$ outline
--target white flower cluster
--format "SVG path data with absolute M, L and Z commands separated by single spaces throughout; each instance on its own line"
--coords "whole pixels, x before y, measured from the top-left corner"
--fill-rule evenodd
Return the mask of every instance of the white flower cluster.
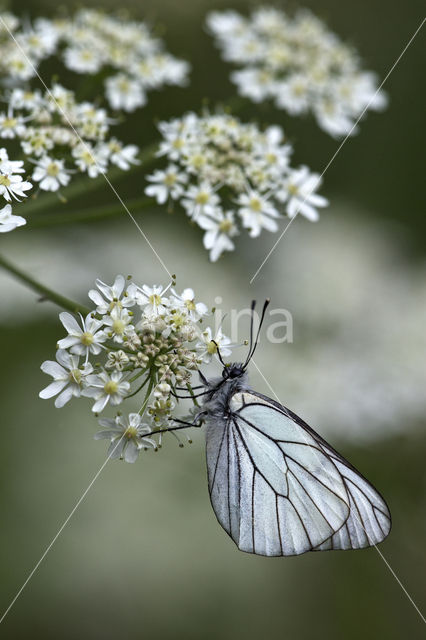
M 110 164 L 116 165 L 123 170 L 128 170 L 131 164 L 137 164 L 138 147 L 134 145 L 123 145 L 118 139 L 107 137 L 111 121 L 104 109 L 95 107 L 91 102 L 77 103 L 74 92 L 68 90 L 56 83 L 51 90 L 42 94 L 39 90 L 27 91 L 20 88 L 13 89 L 7 94 L 8 110 L 0 113 L 0 138 L 18 140 L 25 155 L 35 167 L 31 178 L 39 184 L 40 189 L 46 191 L 56 191 L 68 184 L 73 173 L 82 172 L 93 178 L 107 171 Z
M 107 98 L 112 108 L 119 110 L 132 111 L 145 104 L 147 91 L 160 88 L 164 85 L 184 85 L 188 74 L 189 64 L 167 53 L 161 40 L 153 36 L 145 23 L 128 20 L 118 16 L 110 16 L 99 10 L 82 9 L 71 18 L 49 20 L 44 18 L 37 18 L 32 25 L 21 22 L 11 13 L 1 15 L 7 26 L 0 29 L 0 72 L 16 80 L 25 81 L 35 76 L 40 63 L 52 54 L 61 52 L 65 66 L 76 73 L 94 75 L 102 71 Z M 10 38 L 9 31 L 13 34 L 14 40 Z
M 56 397 L 55 406 L 61 408 L 73 397 L 88 397 L 93 399 L 92 411 L 97 415 L 108 406 L 116 406 L 128 400 L 136 401 L 140 410 L 123 416 L 119 412 L 115 418 L 101 418 L 100 425 L 105 428 L 94 437 L 107 438 L 111 441 L 109 455 L 133 462 L 142 449 L 161 445 L 161 432 L 157 443 L 152 437 L 156 432 L 173 424 L 174 395 L 177 386 L 187 388 L 187 394 L 192 395 L 190 383 L 191 377 L 201 363 L 210 361 L 219 348 L 223 356 L 230 355 L 230 340 L 219 331 L 213 340 L 211 329 L 202 330 L 200 326 L 209 309 L 204 303 L 196 301 L 193 290 L 188 288 L 180 294 L 170 287 L 138 285 L 118 275 L 111 286 L 97 279 L 97 289 L 89 290 L 89 296 L 96 308 L 83 319 L 63 311 L 59 317 L 68 335 L 57 343 L 56 361 L 46 361 L 41 366 L 42 371 L 52 377 L 53 381 L 39 393 L 41 398 Z
M 0 234 L 11 231 L 18 227 L 26 224 L 25 218 L 18 216 L 12 214 L 12 207 L 10 203 L 13 199 L 17 201 L 28 196 L 25 192 L 32 188 L 33 184 L 23 179 L 21 174 L 25 172 L 23 165 L 23 161 L 15 161 L 9 160 L 8 153 L 5 148 L 0 148 L 0 197 L 2 197 L 8 202 L 0 211 Z
M 233 238 L 239 233 L 238 222 L 249 231 L 250 237 L 258 237 L 263 228 L 273 232 L 277 231 L 281 212 L 293 217 L 299 212 L 313 222 L 318 219 L 317 208 L 328 204 L 326 199 L 315 192 L 320 183 L 320 177 L 304 166 L 294 169 L 290 166 L 291 145 L 286 142 L 281 127 L 272 126 L 262 131 L 254 124 L 244 124 L 231 115 L 223 114 L 199 117 L 194 113 L 188 113 L 182 118 L 160 123 L 159 128 L 163 138 L 158 151 L 158 156 L 166 156 L 170 163 L 165 170 L 157 170 L 146 178 L 152 183 L 144 190 L 147 195 L 155 198 L 160 205 L 170 201 L 178 201 L 191 219 L 205 231 L 204 245 L 210 252 L 210 260 L 215 261 L 225 251 L 234 250 Z
M 358 54 L 352 48 L 341 42 L 337 35 L 328 30 L 323 22 L 306 10 L 297 13 L 291 18 L 281 10 L 266 6 L 257 9 L 247 18 L 234 11 L 210 12 L 207 21 L 209 29 L 216 38 L 225 60 L 240 66 L 241 70 L 232 73 L 231 78 L 238 88 L 240 94 L 256 102 L 273 99 L 277 107 L 295 115 L 312 112 L 321 128 L 334 137 L 344 136 L 351 132 L 354 123 L 365 109 L 382 110 L 387 104 L 385 93 L 377 91 L 377 82 L 374 73 L 361 70 Z

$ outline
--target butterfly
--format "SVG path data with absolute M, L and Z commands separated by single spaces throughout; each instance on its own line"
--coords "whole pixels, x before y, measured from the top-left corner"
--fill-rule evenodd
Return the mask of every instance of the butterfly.
M 252 303 L 249 350 L 245 363 L 225 364 L 218 349 L 218 356 L 223 366 L 222 377 L 209 380 L 200 372 L 203 401 L 196 418 L 206 422 L 206 454 L 209 492 L 213 509 L 220 524 L 242 551 L 263 556 L 290 556 L 312 551 L 358 549 L 378 544 L 388 536 L 391 526 L 391 516 L 383 497 L 353 466 L 298 416 L 276 401 L 252 389 L 249 384 L 246 370 L 258 344 L 260 331 L 269 300 L 264 305 L 256 338 L 253 342 L 253 321 L 255 302 Z M 183 423 L 192 426 L 198 426 L 193 423 Z

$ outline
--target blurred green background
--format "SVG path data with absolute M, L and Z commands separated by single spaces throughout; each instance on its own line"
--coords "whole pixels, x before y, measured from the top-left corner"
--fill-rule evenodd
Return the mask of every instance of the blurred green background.
M 179 287 L 192 286 L 209 305 L 220 294 L 224 309 L 246 306 L 252 297 L 272 296 L 274 306 L 290 309 L 294 319 L 294 344 L 275 347 L 265 344 L 257 356 L 258 365 L 283 402 L 309 421 L 380 489 L 388 501 L 395 523 L 389 539 L 379 548 L 419 607 L 426 610 L 425 493 L 425 350 L 426 292 L 424 195 L 422 191 L 424 99 L 421 70 L 424 34 L 420 34 L 388 81 L 389 107 L 383 114 L 368 114 L 357 137 L 350 139 L 327 174 L 322 191 L 332 203 L 316 226 L 298 219 L 253 285 L 247 283 L 275 239 L 265 232 L 259 241 L 239 238 L 238 250 L 215 265 L 208 264 L 198 231 L 188 226 L 180 213 L 143 212 L 137 218 L 170 268 L 178 274 Z M 252 638 L 423 638 L 423 623 L 377 551 L 307 554 L 298 558 L 266 559 L 239 553 L 217 523 L 209 503 L 205 474 L 203 434 L 195 433 L 193 445 L 180 450 L 171 439 L 159 454 L 146 454 L 138 464 L 109 463 L 0 628 L 6 638 Z M 96 426 L 84 402 L 74 402 L 61 411 L 36 397 L 46 381 L 38 366 L 52 355 L 61 331 L 54 305 L 37 303 L 34 295 L 2 273 L 0 277 L 1 369 L 2 394 L 1 503 L 2 508 L 0 605 L 5 609 L 105 459 L 105 448 L 91 438 Z M 163 271 L 124 215 L 109 223 L 61 228 L 47 232 L 24 229 L 1 238 L 2 252 L 45 282 L 82 301 L 97 276 L 109 282 L 116 272 L 132 273 L 139 282 L 165 282 Z M 192 62 L 191 86 L 151 93 L 148 106 L 129 117 L 116 133 L 120 138 L 143 146 L 156 138 L 154 121 L 199 108 L 207 98 L 212 105 L 233 96 L 228 66 L 223 64 L 203 26 L 206 11 L 216 8 L 244 9 L 257 3 L 151 0 L 121 3 L 135 16 L 159 25 L 169 51 Z M 303 3 L 325 19 L 331 28 L 358 47 L 367 67 L 385 75 L 420 22 L 423 7 L 421 3 L 320 1 Z M 282 125 L 295 145 L 295 160 L 321 171 L 338 146 L 310 120 L 291 118 L 270 108 L 246 104 L 240 117 Z M 13 1 L 14 13 L 51 16 L 57 3 Z M 121 179 L 118 192 L 128 198 L 140 195 L 142 180 Z M 82 197 L 81 206 L 112 200 L 107 186 L 89 200 Z M 261 392 L 271 393 L 255 369 L 251 381 Z M 102 2 L 104 8 L 117 8 L 114 3 Z

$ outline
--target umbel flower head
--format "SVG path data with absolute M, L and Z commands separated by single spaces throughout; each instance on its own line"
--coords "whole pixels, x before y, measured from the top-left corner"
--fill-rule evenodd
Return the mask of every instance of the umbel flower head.
M 229 355 L 232 346 L 229 339 L 219 330 L 213 340 L 211 328 L 203 326 L 203 320 L 208 314 L 208 307 L 196 298 L 193 290 L 188 288 L 179 293 L 170 285 L 164 289 L 161 285 L 139 285 L 118 275 L 111 286 L 97 279 L 97 288 L 88 291 L 95 308 L 84 317 L 65 312 L 60 313 L 60 320 L 67 334 L 57 342 L 56 361 L 45 361 L 41 366 L 42 371 L 54 379 L 40 394 L 41 398 L 55 398 L 55 406 L 60 409 L 73 398 L 92 398 L 92 412 L 96 415 L 111 407 L 126 406 L 129 414 L 116 413 L 114 418 L 101 418 L 100 425 L 105 428 L 95 436 L 99 439 L 106 438 L 111 441 L 109 457 L 121 457 L 133 463 L 142 450 L 162 444 L 153 438 L 158 431 L 173 424 L 176 385 L 187 387 L 189 396 L 193 396 L 190 384 L 192 376 L 199 366 L 217 356 L 217 345 L 225 355 Z
M 299 212 L 310 220 L 318 220 L 317 208 L 326 206 L 328 200 L 315 193 L 320 184 L 320 177 L 303 166 L 296 169 L 292 168 L 290 162 L 292 147 L 285 139 L 282 129 L 277 126 L 271 126 L 262 131 L 256 124 L 247 124 L 228 114 L 198 116 L 194 113 L 189 113 L 181 118 L 159 123 L 159 128 L 163 138 L 157 155 L 166 157 L 169 162 L 165 169 L 156 171 L 147 178 L 150 183 L 145 190 L 146 195 L 156 198 L 159 204 L 176 201 L 181 205 L 190 219 L 204 230 L 204 247 L 210 251 L 210 260 L 215 261 L 225 251 L 234 250 L 234 240 L 242 228 L 246 229 L 251 237 L 258 237 L 263 228 L 273 232 L 277 231 L 282 213 L 292 218 Z
M 293 115 L 312 113 L 323 130 L 336 138 L 355 132 L 354 123 L 365 109 L 380 110 L 387 106 L 385 93 L 377 91 L 377 82 L 374 73 L 361 70 L 359 57 L 354 49 L 343 43 L 337 35 L 328 30 L 322 21 L 306 10 L 300 11 L 291 17 L 281 10 L 266 6 L 257 9 L 247 18 L 234 11 L 213 12 L 208 15 L 207 23 L 221 50 L 224 59 L 241 68 L 231 74 L 232 81 L 237 85 L 239 93 L 257 103 L 269 99 L 273 99 L 277 107 Z
M 11 13 L 1 14 L 7 26 L 0 29 L 0 73 L 15 81 L 28 81 L 36 75 L 40 63 L 53 54 L 60 55 L 66 67 L 76 73 L 102 77 L 105 85 L 105 93 L 111 107 L 116 110 L 132 111 L 145 104 L 147 92 L 165 85 L 184 85 L 190 66 L 166 52 L 163 42 L 153 35 L 145 23 L 127 19 L 122 15 L 109 15 L 99 10 L 81 9 L 72 17 L 51 20 L 39 17 L 31 24 L 26 20 L 22 22 Z
M 137 164 L 138 147 L 134 145 L 124 145 L 116 139 L 107 137 L 112 122 L 106 111 L 89 102 L 77 102 L 73 92 L 56 83 L 51 89 L 43 94 L 39 91 L 25 91 L 17 87 L 6 93 L 4 100 L 8 102 L 7 111 L 0 113 L 0 138 L 15 139 L 19 142 L 23 152 L 33 168 L 32 178 L 43 191 L 57 191 L 62 187 L 66 187 L 74 174 L 85 173 L 92 178 L 106 172 L 111 164 L 125 170 L 130 168 L 130 164 Z M 14 193 L 14 189 L 28 188 L 29 183 L 22 183 L 20 177 L 18 183 L 14 181 L 8 189 L 12 196 L 23 196 L 21 192 Z M 23 161 L 11 163 L 22 170 Z

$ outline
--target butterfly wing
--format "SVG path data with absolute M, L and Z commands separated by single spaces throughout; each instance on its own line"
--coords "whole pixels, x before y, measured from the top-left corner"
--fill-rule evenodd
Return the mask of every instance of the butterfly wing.
M 227 419 L 211 422 L 207 429 L 207 464 L 210 496 L 213 508 L 219 521 L 241 550 L 266 556 L 295 555 L 312 550 L 359 548 L 380 542 L 390 530 L 390 515 L 382 498 L 364 478 L 317 434 L 294 414 L 265 396 L 251 391 L 235 393 L 229 401 L 230 414 Z

